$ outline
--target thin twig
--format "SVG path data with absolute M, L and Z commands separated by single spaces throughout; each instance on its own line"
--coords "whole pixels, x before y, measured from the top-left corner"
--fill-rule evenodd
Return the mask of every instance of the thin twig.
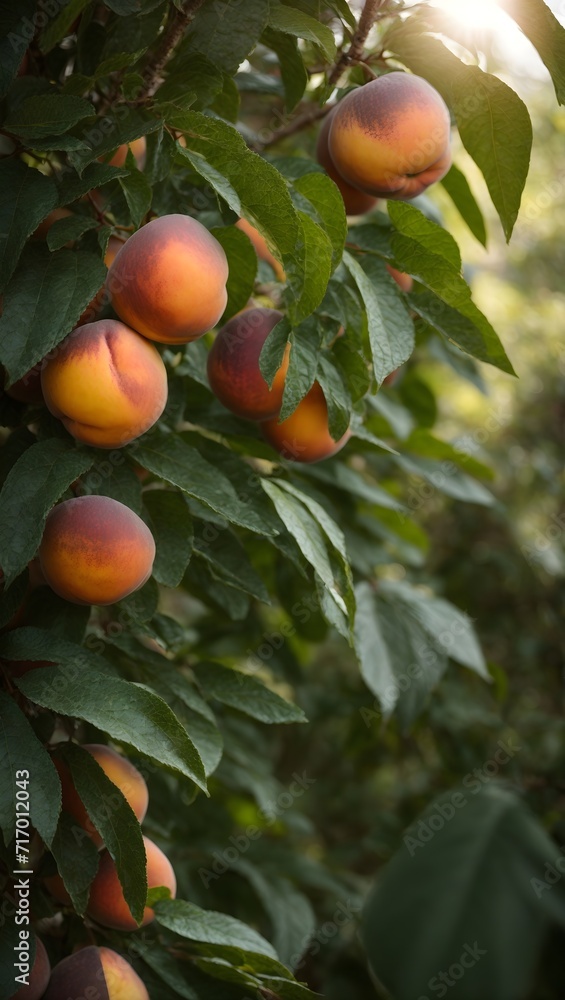
M 160 83 L 163 70 L 183 36 L 186 29 L 205 0 L 186 0 L 181 9 L 177 9 L 166 30 L 159 46 L 154 56 L 145 69 L 143 74 L 144 80 L 144 85 L 137 98 L 138 101 L 151 97 Z
M 330 73 L 328 80 L 329 85 L 336 83 L 347 66 L 355 64 L 361 59 L 366 39 L 376 19 L 380 9 L 384 6 L 385 0 L 367 0 L 361 13 L 357 28 L 353 37 L 352 42 L 348 50 L 343 52 Z
M 279 130 L 270 138 L 258 144 L 259 149 L 263 149 L 301 130 L 316 121 L 326 116 L 332 109 L 334 105 L 327 104 L 322 107 L 312 107 L 287 125 Z

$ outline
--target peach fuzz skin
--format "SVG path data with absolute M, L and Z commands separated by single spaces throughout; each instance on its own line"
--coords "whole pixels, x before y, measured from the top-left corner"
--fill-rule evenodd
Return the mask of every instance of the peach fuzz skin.
M 60 596 L 75 603 L 105 605 L 115 603 L 141 587 L 151 574 L 155 553 L 155 542 L 149 529 L 137 514 L 125 505 L 111 498 L 95 495 L 74 498 L 58 504 L 48 514 L 39 550 L 40 564 L 47 583 Z
M 12 997 L 12 1000 L 40 1000 L 43 996 L 48 983 L 51 969 L 49 959 L 45 947 L 40 939 L 36 937 L 36 948 L 34 962 L 30 974 L 27 986 L 23 985 Z
M 67 1000 L 91 997 L 95 1000 L 150 1000 L 146 987 L 131 965 L 117 953 L 108 948 L 90 945 L 75 952 L 57 964 L 54 968 L 48 988 L 43 1000 Z
M 357 189 L 347 182 L 339 173 L 334 164 L 329 151 L 328 140 L 334 114 L 336 109 L 333 109 L 324 120 L 318 136 L 316 151 L 317 160 L 340 191 L 344 204 L 346 214 L 351 216 L 364 214 L 374 208 L 377 202 L 375 197 Z
M 129 931 L 136 930 L 138 926 L 132 916 L 125 900 L 113 860 L 107 851 L 102 851 L 98 871 L 91 886 L 87 914 L 103 926 L 117 930 Z M 148 837 L 143 838 L 147 859 L 147 877 L 149 889 L 161 886 L 167 887 L 174 899 L 176 892 L 176 878 L 172 867 L 167 857 Z M 149 907 L 145 907 L 141 928 L 151 923 L 154 918 L 154 911 Z
M 290 345 L 286 348 L 282 363 L 276 374 L 270 390 L 259 369 L 259 356 L 269 333 L 282 318 L 282 314 L 276 310 L 257 307 L 243 311 L 235 316 L 219 331 L 210 351 L 207 364 L 209 381 L 212 390 L 221 403 L 238 416 L 253 420 L 264 420 L 277 415 L 281 408 L 286 374 L 288 367 Z
M 224 250 L 203 225 L 188 216 L 173 214 L 152 220 L 129 238 L 117 255 L 110 268 L 106 285 L 113 307 L 123 322 L 151 340 L 169 344 L 185 343 L 198 338 L 215 326 L 224 312 L 227 302 L 226 282 L 228 277 L 228 264 Z
M 276 418 L 262 423 L 261 427 L 265 438 L 284 458 L 305 463 L 313 463 L 336 454 L 346 443 L 351 434 L 350 429 L 336 442 L 329 433 L 327 406 L 323 392 L 319 384 L 315 383 L 290 417 L 279 424 Z
M 330 155 L 337 170 L 350 184 L 371 195 L 394 199 L 411 199 L 422 193 L 427 187 L 442 178 L 451 166 L 449 109 L 439 94 L 424 78 L 401 72 L 392 72 L 376 79 L 348 94 L 336 108 L 331 125 L 328 142 Z
M 258 258 L 268 263 L 273 269 L 278 280 L 282 282 L 286 281 L 286 275 L 281 263 L 276 259 L 269 249 L 265 239 L 255 227 L 245 219 L 239 219 L 235 224 L 237 228 L 246 234 L 252 243 Z
M 146 814 L 148 805 L 148 789 L 145 781 L 140 773 L 129 760 L 104 744 L 84 744 L 83 749 L 89 752 L 110 780 L 115 784 L 125 797 L 140 823 L 142 822 Z M 62 807 L 82 829 L 86 831 L 97 848 L 101 848 L 104 842 L 92 822 L 74 786 L 70 772 L 64 762 L 54 756 L 53 761 L 60 776 L 62 788 Z
M 62 421 L 67 430 L 77 439 L 100 448 L 117 448 L 125 445 L 149 429 L 161 415 L 167 400 L 167 377 L 164 364 L 155 346 L 124 324 L 113 320 L 100 320 L 75 329 L 59 346 L 54 357 L 46 363 L 41 375 L 44 398 L 51 413 Z

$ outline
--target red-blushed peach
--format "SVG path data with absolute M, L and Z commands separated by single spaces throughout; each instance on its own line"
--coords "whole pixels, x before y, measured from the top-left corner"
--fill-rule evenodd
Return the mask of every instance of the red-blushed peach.
M 87 914 L 103 926 L 117 930 L 136 930 L 138 926 L 132 916 L 125 900 L 114 862 L 107 851 L 103 851 L 100 856 L 99 868 L 91 886 Z M 176 880 L 173 868 L 165 854 L 148 837 L 143 838 L 147 859 L 147 880 L 149 889 L 164 886 L 169 889 L 173 898 L 176 893 Z M 149 907 L 145 907 L 141 928 L 154 921 L 154 911 Z
M 439 93 L 422 77 L 396 71 L 384 75 L 349 93 L 337 106 L 331 124 L 328 143 L 330 155 L 337 170 L 350 184 L 369 194 L 391 199 L 411 199 L 422 193 L 427 187 L 442 178 L 451 166 L 449 110 Z
M 208 355 L 208 378 L 213 392 L 224 405 L 238 416 L 253 420 L 264 420 L 277 415 L 281 409 L 285 376 L 288 368 L 290 345 L 286 347 L 282 362 L 275 376 L 271 390 L 263 377 L 259 367 L 259 356 L 269 333 L 283 316 L 278 310 L 254 307 L 237 314 L 219 331 Z
M 28 980 L 27 985 L 22 985 L 15 994 L 12 995 L 12 1000 L 40 1000 L 43 996 L 48 984 L 51 970 L 50 963 L 45 947 L 40 939 L 36 937 L 36 943 L 35 956 Z M 14 959 L 17 963 L 21 958 L 21 951 L 20 955 Z M 15 975 L 19 975 L 20 971 L 15 968 Z
M 58 874 L 44 877 L 43 882 L 56 901 L 67 906 L 72 906 L 72 900 L 68 892 L 65 887 L 62 877 Z
M 54 507 L 48 514 L 39 551 L 42 571 L 49 586 L 60 596 L 75 603 L 105 605 L 121 600 L 142 586 L 151 574 L 155 553 L 155 543 L 150 530 L 137 514 L 121 502 L 105 496 L 89 495 L 66 500 Z
M 266 439 L 284 458 L 305 463 L 313 463 L 336 454 L 346 443 L 351 433 L 349 428 L 337 442 L 332 438 L 329 431 L 327 406 L 323 391 L 316 381 L 290 417 L 279 424 L 276 418 L 261 423 L 261 428 Z
M 328 138 L 335 111 L 335 107 L 325 118 L 319 133 L 316 150 L 316 156 L 317 160 L 340 191 L 347 215 L 361 215 L 366 213 L 376 206 L 378 200 L 373 196 L 361 191 L 348 183 L 339 173 L 331 157 L 328 144 Z
M 40 661 L 20 660 L 18 661 L 10 660 L 5 662 L 9 670 L 12 677 L 18 678 L 23 676 L 29 672 L 36 669 L 52 666 L 55 664 L 51 661 Z
M 150 1000 L 146 987 L 131 965 L 116 952 L 108 948 L 90 945 L 77 951 L 65 958 L 54 967 L 49 984 L 43 1000 L 102 1000 Z
M 236 227 L 246 234 L 252 243 L 258 257 L 269 264 L 273 269 L 278 280 L 282 282 L 286 281 L 286 275 L 283 266 L 274 256 L 269 249 L 265 239 L 255 227 L 245 219 L 241 218 L 235 223 Z
M 171 344 L 185 343 L 198 338 L 215 326 L 223 313 L 227 303 L 226 283 L 228 276 L 228 262 L 223 248 L 205 227 L 191 217 L 179 214 L 172 214 L 152 220 L 131 236 L 118 253 L 110 268 L 106 284 L 114 309 L 123 321 L 151 340 Z
M 118 167 L 124 167 L 129 146 L 139 169 L 143 169 L 145 164 L 146 152 L 146 140 L 144 136 L 134 140 L 130 144 L 125 143 L 119 146 L 116 151 L 110 159 L 105 161 L 111 166 Z M 104 156 L 98 159 L 105 160 Z
M 27 403 L 40 403 L 44 401 L 43 393 L 41 385 L 41 363 L 38 363 L 27 373 L 5 390 L 8 396 L 20 402 Z
M 131 762 L 108 746 L 103 744 L 84 744 L 82 749 L 87 750 L 109 778 L 125 797 L 140 823 L 143 821 L 148 808 L 148 790 L 145 780 Z M 77 825 L 87 832 L 96 846 L 101 849 L 104 842 L 88 815 L 87 811 L 75 788 L 69 770 L 63 761 L 54 756 L 53 761 L 60 776 L 62 789 L 62 807 L 73 819 Z M 104 804 L 107 811 L 112 811 L 112 798 Z
M 403 292 L 409 293 L 412 289 L 413 285 L 413 278 L 404 272 L 400 271 L 388 264 L 386 264 L 386 268 L 391 276 Z
M 382 384 L 386 386 L 393 386 L 397 381 L 400 376 L 401 369 L 396 369 L 385 377 Z
M 100 320 L 75 329 L 59 346 L 54 357 L 46 363 L 41 376 L 45 402 L 51 413 L 62 421 L 67 430 L 80 441 L 101 448 L 118 448 L 127 444 L 149 429 L 159 418 L 167 402 L 167 375 L 162 359 L 155 346 L 123 323 L 113 320 Z

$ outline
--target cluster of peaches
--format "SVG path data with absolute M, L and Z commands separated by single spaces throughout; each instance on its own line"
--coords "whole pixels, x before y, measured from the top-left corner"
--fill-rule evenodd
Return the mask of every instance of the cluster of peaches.
M 65 997 L 88 996 L 87 988 L 98 984 L 101 996 L 108 996 L 109 1000 L 149 1000 L 149 995 L 143 983 L 127 961 L 111 949 L 92 946 L 81 948 L 57 964 L 52 972 L 45 947 L 38 937 L 35 960 L 28 985 L 15 995 L 14 1000 L 40 1000 L 61 1000 Z M 54 761 L 61 779 L 63 808 L 73 820 L 79 833 L 90 837 L 100 852 L 98 871 L 91 885 L 86 915 L 103 927 L 121 931 L 134 931 L 138 927 L 127 906 L 114 863 L 76 791 L 68 768 L 55 756 Z M 83 748 L 88 751 L 107 776 L 123 795 L 140 823 L 144 820 L 148 805 L 148 788 L 140 772 L 125 758 L 104 744 L 85 744 Z M 163 852 L 149 838 L 144 837 L 148 889 L 164 886 L 174 899 L 176 891 L 176 879 L 172 866 Z M 71 900 L 59 875 L 45 878 L 46 886 L 59 903 L 69 905 Z M 148 925 L 154 918 L 154 911 L 145 906 L 141 927 Z M 108 812 L 112 807 L 112 801 L 107 804 Z

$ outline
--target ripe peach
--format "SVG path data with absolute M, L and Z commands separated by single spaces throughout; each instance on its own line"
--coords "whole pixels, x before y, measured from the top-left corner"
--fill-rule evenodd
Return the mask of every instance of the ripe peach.
M 335 108 L 325 117 L 318 136 L 316 155 L 318 162 L 325 170 L 328 175 L 340 190 L 347 215 L 361 215 L 371 210 L 377 204 L 377 199 L 373 196 L 357 189 L 348 183 L 339 173 L 334 164 L 329 151 L 328 140 L 330 130 L 335 112 Z
M 264 238 L 255 227 L 245 219 L 241 218 L 235 223 L 236 227 L 246 234 L 252 243 L 258 257 L 262 260 L 267 262 L 273 269 L 278 280 L 282 282 L 286 281 L 286 275 L 281 263 L 276 259 L 270 251 Z
M 413 284 L 413 278 L 409 275 L 396 269 L 387 263 L 386 267 L 389 273 L 401 289 L 404 292 L 408 293 L 412 290 Z
M 41 567 L 48 584 L 60 596 L 75 603 L 105 605 L 115 603 L 141 587 L 150 576 L 155 555 L 155 542 L 149 529 L 137 514 L 121 502 L 104 496 L 89 495 L 66 500 L 53 508 L 48 515 L 39 551 Z
M 12 995 L 12 1000 L 39 1000 L 43 996 L 48 984 L 51 970 L 50 963 L 45 947 L 40 939 L 36 936 L 36 946 L 34 962 L 29 977 L 28 984 L 22 986 L 16 993 Z
M 104 744 L 84 744 L 83 749 L 87 750 L 101 767 L 107 776 L 122 792 L 140 823 L 143 821 L 148 808 L 148 790 L 144 778 L 129 760 Z M 103 840 L 90 819 L 86 809 L 75 788 L 69 770 L 63 761 L 55 757 L 53 760 L 61 779 L 62 791 L 62 807 L 91 838 L 98 848 L 103 847 Z M 112 809 L 112 800 L 105 804 L 107 811 Z
M 125 163 L 129 145 L 139 169 L 143 169 L 145 164 L 146 150 L 146 141 L 145 137 L 141 137 L 128 144 L 121 144 L 110 159 L 106 161 L 109 165 L 116 167 L 122 167 Z M 100 157 L 99 160 L 104 160 L 104 157 Z
M 327 406 L 323 392 L 316 381 L 290 417 L 279 424 L 276 418 L 263 422 L 261 426 L 266 440 L 285 458 L 306 463 L 313 463 L 336 454 L 346 443 L 351 433 L 349 428 L 337 442 L 332 438 L 329 431 Z
M 270 389 L 262 375 L 259 366 L 259 357 L 267 336 L 283 316 L 278 310 L 263 308 L 251 308 L 235 316 L 220 330 L 208 355 L 208 377 L 213 392 L 224 405 L 238 416 L 254 420 L 264 420 L 277 415 L 281 409 L 285 378 L 288 367 L 290 344 L 286 349 L 283 360 Z
M 125 445 L 149 429 L 163 412 L 167 399 L 167 376 L 163 362 L 155 346 L 124 324 L 113 320 L 100 320 L 75 329 L 59 346 L 56 355 L 44 367 L 41 377 L 45 401 L 52 414 L 61 420 L 68 431 L 81 441 L 102 448 L 116 448 Z
M 103 1000 L 149 1000 L 149 994 L 144 984 L 131 965 L 117 953 L 107 947 L 97 947 L 92 945 L 80 949 L 57 964 L 53 970 L 49 984 L 43 1000 L 76 1000 L 88 998 Z
M 395 199 L 410 199 L 420 194 L 430 185 L 445 175 L 451 164 L 449 110 L 439 93 L 421 77 L 397 71 L 382 76 L 349 93 L 337 107 L 331 124 L 328 143 L 330 154 L 336 168 L 346 181 L 368 194 Z
M 227 301 L 226 283 L 228 275 L 227 258 L 219 242 L 196 220 L 180 214 L 173 214 L 152 220 L 131 236 L 118 253 L 108 273 L 107 284 L 113 307 L 123 321 L 151 340 L 172 344 L 184 343 L 198 338 L 215 326 L 224 311 Z
M 41 386 L 41 363 L 39 363 L 17 381 L 5 390 L 8 396 L 18 401 L 26 403 L 40 403 L 44 401 L 43 392 Z
M 138 926 L 131 914 L 124 897 L 114 863 L 108 852 L 104 850 L 100 856 L 100 861 L 97 874 L 92 882 L 87 912 L 90 917 L 106 927 L 118 930 L 135 930 Z M 172 867 L 167 857 L 149 838 L 143 837 L 147 858 L 147 872 L 148 888 L 163 886 L 168 887 L 173 898 L 176 893 L 176 878 Z M 145 908 L 141 927 L 145 926 L 154 920 L 154 912 L 149 906 Z

